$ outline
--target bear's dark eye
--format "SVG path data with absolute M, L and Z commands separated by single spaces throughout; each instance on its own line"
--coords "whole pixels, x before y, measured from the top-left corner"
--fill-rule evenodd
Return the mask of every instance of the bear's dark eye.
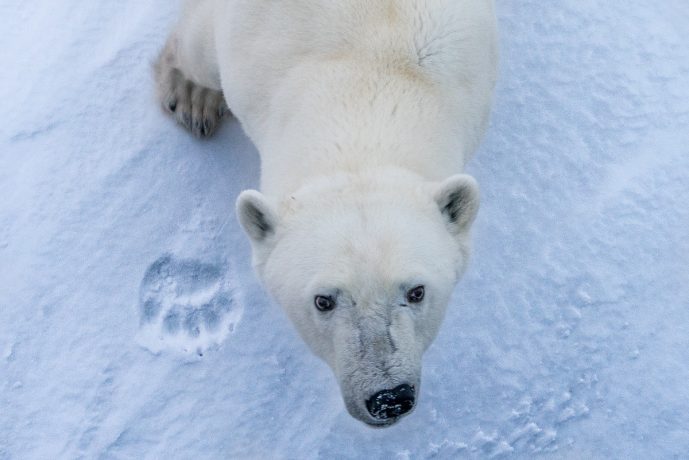
M 317 309 L 322 312 L 326 312 L 334 309 L 336 304 L 334 299 L 330 296 L 325 296 L 319 295 L 315 297 L 314 303 Z
M 419 285 L 409 290 L 406 294 L 406 298 L 409 303 L 418 303 L 422 301 L 424 297 L 425 293 L 425 289 L 423 285 Z

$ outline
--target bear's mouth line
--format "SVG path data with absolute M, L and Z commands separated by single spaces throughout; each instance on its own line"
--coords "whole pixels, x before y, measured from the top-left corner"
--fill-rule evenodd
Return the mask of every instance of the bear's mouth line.
M 394 424 L 402 417 L 398 416 L 382 420 L 380 419 L 376 419 L 372 417 L 369 418 L 364 422 L 368 425 L 374 428 L 385 428 Z

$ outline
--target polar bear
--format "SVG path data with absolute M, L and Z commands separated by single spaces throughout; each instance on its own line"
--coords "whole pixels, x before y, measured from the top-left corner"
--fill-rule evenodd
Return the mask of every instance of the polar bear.
M 422 355 L 436 336 L 453 289 L 465 269 L 470 251 L 470 230 L 479 202 L 477 182 L 461 171 L 485 132 L 496 78 L 497 52 L 496 27 L 493 0 L 194 0 L 187 3 L 154 68 L 161 105 L 196 135 L 209 136 L 230 108 L 261 154 L 261 191 L 242 191 L 236 202 L 237 217 L 252 246 L 253 264 L 269 293 L 280 303 L 309 347 L 333 369 L 347 409 L 354 418 L 376 427 L 390 426 L 415 407 L 419 393 Z

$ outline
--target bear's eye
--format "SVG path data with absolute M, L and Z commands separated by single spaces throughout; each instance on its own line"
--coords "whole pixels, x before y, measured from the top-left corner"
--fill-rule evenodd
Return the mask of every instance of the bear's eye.
M 319 311 L 324 312 L 329 311 L 335 308 L 336 303 L 334 299 L 330 296 L 325 296 L 319 295 L 315 297 L 314 303 L 316 307 Z
M 419 285 L 409 290 L 406 294 L 406 298 L 409 303 L 418 303 L 422 301 L 424 297 L 425 293 L 425 289 L 423 285 Z

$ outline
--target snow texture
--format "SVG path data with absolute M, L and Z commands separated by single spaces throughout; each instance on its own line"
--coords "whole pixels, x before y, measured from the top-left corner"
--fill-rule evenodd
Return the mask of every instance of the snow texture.
M 372 430 L 347 415 L 331 372 L 308 351 L 280 309 L 267 298 L 251 271 L 249 248 L 232 212 L 238 191 L 258 185 L 258 156 L 236 121 L 227 121 L 211 141 L 197 141 L 156 108 L 150 67 L 179 11 L 178 2 L 125 0 L 114 2 L 1 0 L 0 5 L 1 44 L 0 203 L 0 459 L 95 458 L 387 458 L 689 458 L 689 22 L 687 0 L 646 1 L 532 0 L 497 2 L 501 36 L 501 70 L 491 125 L 486 140 L 468 168 L 482 186 L 482 206 L 474 231 L 474 258 L 454 297 L 440 335 L 427 354 L 417 411 L 390 429 Z

